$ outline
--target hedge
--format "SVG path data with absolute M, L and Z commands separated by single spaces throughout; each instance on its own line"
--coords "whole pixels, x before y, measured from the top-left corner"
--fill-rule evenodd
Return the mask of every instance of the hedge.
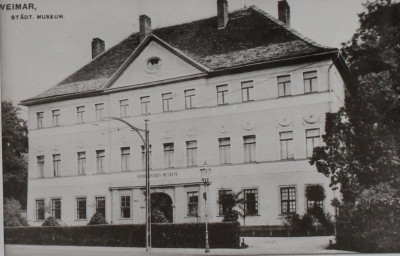
M 4 228 L 5 244 L 55 245 L 94 246 L 127 247 L 145 247 L 145 225 L 97 225 L 95 226 L 78 226 L 56 227 L 12 227 Z M 204 248 L 205 244 L 205 223 L 197 223 L 195 224 L 152 224 L 152 247 L 165 248 Z M 211 248 L 238 248 L 240 241 L 240 227 L 238 222 L 230 222 L 226 223 L 209 223 L 209 243 Z

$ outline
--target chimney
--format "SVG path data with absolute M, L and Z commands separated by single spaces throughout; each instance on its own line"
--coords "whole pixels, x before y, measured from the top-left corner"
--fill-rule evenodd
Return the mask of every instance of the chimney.
M 140 15 L 139 19 L 140 33 L 140 42 L 141 42 L 145 39 L 147 35 L 151 33 L 151 19 L 146 15 Z
M 92 59 L 93 59 L 105 51 L 105 42 L 99 38 L 93 38 L 91 45 L 92 47 Z
M 227 0 L 217 0 L 217 13 L 218 25 L 218 29 L 224 29 L 228 20 L 228 5 Z
M 289 5 L 286 0 L 280 0 L 278 3 L 278 19 L 287 25 L 290 25 L 290 9 Z

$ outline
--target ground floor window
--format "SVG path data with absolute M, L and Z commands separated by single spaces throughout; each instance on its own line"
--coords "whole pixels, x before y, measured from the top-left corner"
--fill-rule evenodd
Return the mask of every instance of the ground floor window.
M 198 192 L 196 191 L 194 192 L 189 192 L 187 193 L 187 197 L 188 209 L 187 216 L 191 216 L 196 217 L 198 216 Z
M 86 198 L 77 198 L 77 219 L 81 220 L 82 219 L 86 219 Z
M 121 218 L 131 218 L 131 205 L 130 196 L 121 196 Z
M 281 191 L 281 214 L 289 214 L 296 213 L 296 194 L 295 187 L 284 187 L 280 189 Z
M 245 211 L 246 215 L 257 215 L 258 213 L 258 190 L 256 189 L 244 189 L 245 208 Z
M 219 216 L 224 216 L 226 213 L 227 212 L 232 210 L 231 204 L 229 202 L 233 195 L 232 192 L 232 190 L 219 190 Z
M 39 221 L 44 220 L 45 218 L 45 213 L 44 200 L 36 200 L 36 220 Z
M 53 214 L 51 214 L 53 218 L 58 219 L 58 220 L 61 219 L 61 199 L 52 199 L 51 202 L 52 203 L 51 206 L 51 213 Z
M 96 197 L 96 213 L 102 215 L 105 219 L 105 197 Z

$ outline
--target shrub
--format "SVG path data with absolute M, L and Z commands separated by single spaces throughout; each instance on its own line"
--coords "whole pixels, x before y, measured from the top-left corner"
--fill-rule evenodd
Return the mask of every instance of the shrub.
M 96 212 L 91 218 L 88 224 L 86 225 L 107 225 L 108 223 L 105 218 L 104 218 L 102 214 Z
M 4 215 L 4 226 L 26 226 L 28 225 L 26 220 L 20 213 L 21 208 L 21 204 L 16 200 L 12 198 L 13 199 L 9 199 L 7 197 L 4 201 L 3 211 Z
M 169 222 L 166 217 L 164 213 L 157 207 L 153 208 L 152 207 L 151 214 L 151 222 L 154 223 L 169 223 Z
M 60 224 L 54 217 L 50 216 L 43 222 L 42 226 L 52 227 L 59 226 L 60 226 Z

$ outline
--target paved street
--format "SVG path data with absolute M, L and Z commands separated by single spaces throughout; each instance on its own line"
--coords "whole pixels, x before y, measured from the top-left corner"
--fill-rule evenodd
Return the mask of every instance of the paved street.
M 344 254 L 352 252 L 333 250 L 325 250 L 331 240 L 335 237 L 325 237 L 293 237 L 289 238 L 283 237 L 262 237 L 258 238 L 248 237 L 244 238 L 249 247 L 245 249 L 212 249 L 210 255 L 254 255 L 277 254 Z M 106 247 L 89 247 L 67 246 L 40 246 L 18 245 L 5 245 L 5 256 L 65 256 L 77 255 L 94 256 L 105 256 L 114 255 L 119 256 L 146 255 L 144 248 Z M 204 249 L 185 249 L 163 248 L 152 248 L 151 255 L 162 255 L 166 256 L 173 255 L 204 255 Z

